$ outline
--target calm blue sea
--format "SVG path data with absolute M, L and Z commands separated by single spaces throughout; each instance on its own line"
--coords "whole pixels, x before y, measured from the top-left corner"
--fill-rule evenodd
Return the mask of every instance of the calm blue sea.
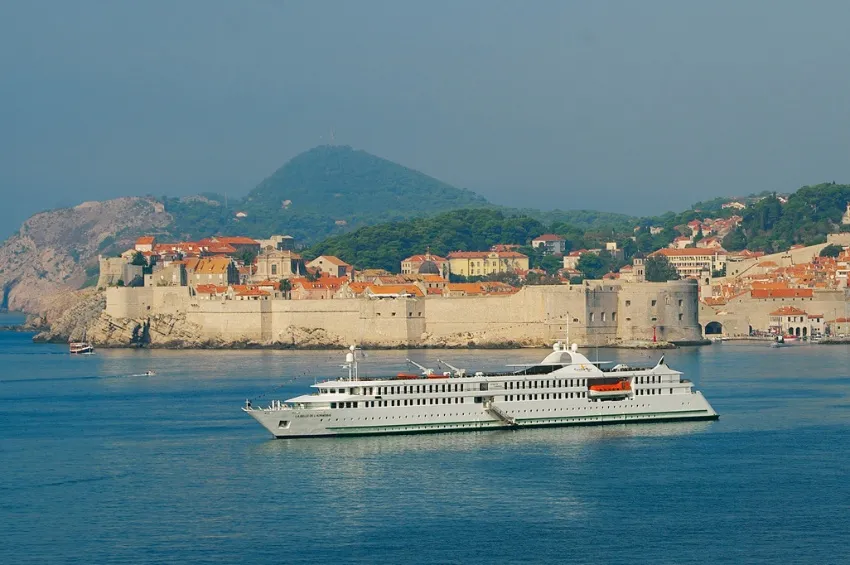
M 802 345 L 773 350 L 761 344 L 725 344 L 666 352 L 669 364 L 688 373 L 722 415 L 718 422 L 710 422 L 310 440 L 273 440 L 238 408 L 276 387 L 276 399 L 302 393 L 318 377 L 341 374 L 342 352 L 222 351 L 99 351 L 92 357 L 71 357 L 66 346 L 31 344 L 31 334 L 0 332 L 0 563 L 623 563 L 850 563 L 850 347 Z M 365 367 L 373 373 L 403 370 L 405 356 L 432 366 L 439 356 L 471 370 L 541 359 L 546 350 L 510 351 L 411 351 L 369 352 Z M 634 363 L 654 361 L 658 354 L 600 350 L 600 358 Z M 154 377 L 135 376 L 147 370 L 157 371 Z

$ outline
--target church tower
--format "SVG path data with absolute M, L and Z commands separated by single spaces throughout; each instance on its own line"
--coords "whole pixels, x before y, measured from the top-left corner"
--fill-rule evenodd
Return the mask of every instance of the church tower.
M 842 218 L 841 223 L 845 225 L 846 225 L 850 224 L 850 201 L 849 203 L 848 201 L 846 210 Z

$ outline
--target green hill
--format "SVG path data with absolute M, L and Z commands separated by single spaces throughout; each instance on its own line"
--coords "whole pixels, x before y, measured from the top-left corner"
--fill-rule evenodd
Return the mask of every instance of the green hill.
M 273 233 L 288 233 L 302 241 L 313 242 L 327 236 L 346 232 L 358 227 L 389 221 L 424 216 L 455 209 L 489 207 L 487 200 L 471 191 L 457 188 L 422 173 L 351 147 L 326 145 L 314 148 L 296 156 L 262 182 L 242 200 L 234 201 L 225 206 L 222 198 L 211 195 L 189 201 L 165 198 L 167 209 L 175 218 L 174 233 L 193 237 L 218 233 L 238 233 L 256 237 L 264 237 Z M 244 212 L 247 216 L 236 219 L 235 212 Z
M 246 198 L 245 207 L 252 211 L 289 209 L 295 211 L 324 214 L 340 219 L 383 217 L 387 214 L 408 217 L 434 212 L 489 205 L 484 198 L 470 191 L 457 188 L 422 173 L 387 160 L 347 146 L 319 146 L 296 156 L 257 186 Z

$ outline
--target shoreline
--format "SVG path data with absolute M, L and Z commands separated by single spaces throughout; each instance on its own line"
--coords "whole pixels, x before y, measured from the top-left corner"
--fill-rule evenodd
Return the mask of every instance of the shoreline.
M 349 345 L 338 343 L 312 343 L 308 344 L 260 343 L 249 341 L 238 341 L 234 342 L 171 342 L 151 344 L 145 343 L 108 344 L 93 342 L 95 349 L 191 350 L 296 350 L 312 351 L 345 348 Z M 550 349 L 553 344 L 527 344 L 511 341 L 506 342 L 453 344 L 446 343 L 430 344 L 386 344 L 362 343 L 357 345 L 372 351 L 389 350 L 499 350 L 522 349 Z M 684 347 L 696 347 L 711 344 L 710 340 L 681 342 L 640 342 L 599 345 L 598 349 L 643 350 L 666 350 Z M 32 337 L 34 343 L 67 345 L 67 339 L 38 339 L 39 333 Z M 590 344 L 578 347 L 591 350 L 596 347 Z M 29 328 L 24 328 L 17 331 L 39 331 Z

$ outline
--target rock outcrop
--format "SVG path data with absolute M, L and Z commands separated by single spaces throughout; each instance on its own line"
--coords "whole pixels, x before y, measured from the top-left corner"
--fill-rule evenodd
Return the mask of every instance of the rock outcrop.
M 100 202 L 86 202 L 75 207 L 36 214 L 26 221 L 18 232 L 0 245 L 0 286 L 2 302 L 1 307 L 33 314 L 44 314 L 54 296 L 81 288 L 90 276 L 96 273 L 98 253 L 122 251 L 130 247 L 137 236 L 163 228 L 173 220 L 160 203 L 148 198 L 127 197 Z

